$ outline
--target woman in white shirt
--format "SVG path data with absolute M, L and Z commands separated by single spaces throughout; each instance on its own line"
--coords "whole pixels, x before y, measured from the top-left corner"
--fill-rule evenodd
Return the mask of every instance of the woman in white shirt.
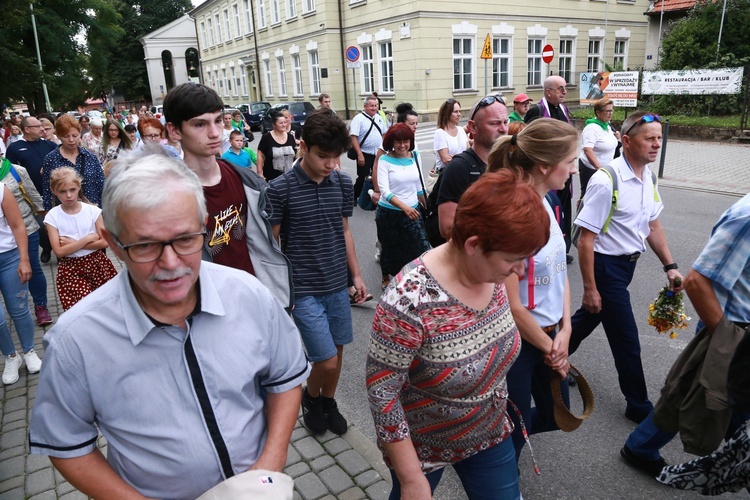
M 377 180 L 380 193 L 376 215 L 377 235 L 382 247 L 380 258 L 383 290 L 389 285 L 391 276 L 395 276 L 404 266 L 431 248 L 427 240 L 419 205 L 425 203 L 425 196 L 421 181 L 419 154 L 415 149 L 414 133 L 406 123 L 398 123 L 387 130 L 383 138 L 383 149 L 388 152 L 379 158 L 377 166 Z
M 580 198 L 583 199 L 588 182 L 595 171 L 613 160 L 615 151 L 619 143 L 620 134 L 614 130 L 610 124 L 614 108 L 614 104 L 608 97 L 595 102 L 594 108 L 596 117 L 586 121 L 582 134 L 582 144 L 583 148 L 579 158 L 581 191 Z
M 434 141 L 434 150 L 436 154 L 435 172 L 439 172 L 451 161 L 452 157 L 464 151 L 468 148 L 468 139 L 464 130 L 459 124 L 461 117 L 461 105 L 454 99 L 448 99 L 440 108 L 438 114 L 437 128 L 435 132 Z

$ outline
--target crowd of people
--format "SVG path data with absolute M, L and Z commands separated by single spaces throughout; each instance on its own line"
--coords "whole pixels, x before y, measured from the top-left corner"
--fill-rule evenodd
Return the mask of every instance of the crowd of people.
M 369 198 L 375 208 L 382 293 L 374 315 L 364 377 L 378 442 L 392 475 L 391 499 L 430 499 L 447 465 L 454 467 L 469 498 L 521 498 L 518 462 L 532 434 L 558 430 L 553 384 L 568 408 L 569 357 L 600 323 L 609 341 L 626 404 L 624 415 L 639 425 L 620 452 L 626 462 L 656 478 L 666 464 L 657 451 L 683 429 L 666 400 L 653 406 L 646 391 L 637 328 L 627 292 L 638 259 L 648 245 L 661 261 L 672 291 L 686 290 L 710 334 L 727 320 L 738 343 L 750 320 L 748 247 L 736 248 L 716 235 L 683 281 L 658 218 L 664 208 L 650 164 L 661 146 L 661 117 L 641 111 L 630 114 L 617 134 L 610 126 L 612 103 L 602 99 L 581 135 L 570 123 L 562 77 L 549 77 L 544 84 L 544 98 L 535 106 L 525 93 L 516 96 L 512 115 L 501 95 L 487 95 L 473 104 L 462 128 L 460 103 L 448 98 L 439 109 L 434 144 L 436 164 L 425 166 L 414 139 L 420 116 L 408 103 L 398 105 L 395 125 L 384 119 L 377 96 L 369 96 L 348 127 L 325 103 L 308 115 L 299 137 L 291 131 L 289 116 L 271 111 L 272 130 L 262 137 L 256 154 L 243 146 L 248 132 L 242 119 L 226 112 L 221 98 L 207 86 L 190 83 L 174 87 L 164 99 L 164 122 L 145 116 L 87 123 L 64 114 L 53 124 L 58 146 L 37 118 L 25 117 L 19 125 L 25 137 L 9 146 L 0 174 L 5 184 L 0 229 L 0 287 L 24 352 L 17 354 L 3 316 L 0 326 L 0 346 L 6 358 L 3 383 L 15 384 L 22 363 L 34 374 L 44 363 L 30 428 L 30 452 L 46 455 L 67 480 L 88 496 L 197 497 L 231 477 L 245 478 L 255 470 L 281 472 L 298 410 L 311 433 L 346 433 L 350 425 L 335 401 L 346 346 L 354 340 L 351 307 L 373 299 L 362 276 L 349 223 L 358 199 Z M 28 295 L 31 291 L 39 325 L 52 324 L 39 278 L 39 246 L 43 263 L 53 250 L 59 260 L 57 287 L 65 313 L 44 337 L 44 361 L 35 354 Z M 574 312 L 568 277 L 572 222 L 581 233 L 576 241 L 584 288 L 581 308 Z M 750 228 L 750 197 L 745 197 L 722 218 L 716 231 L 743 236 Z M 738 411 L 710 424 L 730 437 L 750 415 Z M 580 210 L 572 219 L 573 175 L 589 168 Z M 444 243 L 430 245 L 425 218 L 434 216 Z M 340 169 L 342 153 L 356 163 L 356 180 Z M 109 441 L 107 460 L 95 446 L 99 430 Z M 125 270 L 117 276 L 107 252 L 124 262 Z M 430 216 L 428 193 L 437 207 Z

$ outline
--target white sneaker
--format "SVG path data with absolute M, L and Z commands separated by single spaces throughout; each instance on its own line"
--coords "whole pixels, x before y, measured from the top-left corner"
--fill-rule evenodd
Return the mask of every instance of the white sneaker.
M 32 347 L 27 353 L 23 354 L 24 361 L 27 367 L 27 370 L 29 374 L 37 373 L 41 370 L 42 362 Z
M 5 356 L 6 361 L 2 377 L 3 384 L 8 385 L 16 383 L 19 379 L 19 369 L 23 362 L 22 358 L 17 352 L 15 356 Z

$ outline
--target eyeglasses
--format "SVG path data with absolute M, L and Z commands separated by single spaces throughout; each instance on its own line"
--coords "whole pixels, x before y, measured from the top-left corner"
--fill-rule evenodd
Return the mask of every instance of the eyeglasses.
M 495 102 L 499 102 L 504 105 L 506 105 L 505 98 L 501 95 L 493 94 L 495 95 L 489 95 L 480 100 L 474 107 L 469 119 L 472 120 L 478 111 L 484 107 L 494 104 Z
M 557 91 L 562 93 L 566 93 L 567 91 L 566 87 L 564 86 L 559 86 L 558 88 L 557 86 Z
M 621 135 L 626 135 L 630 132 L 637 126 L 647 123 L 651 123 L 656 122 L 661 123 L 661 117 L 656 114 L 649 114 L 651 113 L 643 115 L 639 120 L 629 126 L 628 128 L 621 131 Z
M 26 128 L 43 128 L 43 125 L 39 124 L 37 125 L 27 125 Z
M 150 134 L 148 135 L 142 135 L 143 138 L 153 140 L 161 138 L 161 135 L 159 134 Z
M 202 249 L 206 230 L 199 232 L 191 233 L 166 241 L 148 241 L 125 245 L 121 243 L 117 237 L 113 235 L 115 241 L 118 246 L 127 253 L 128 257 L 135 263 L 147 263 L 157 261 L 162 255 L 165 247 L 169 245 L 177 255 L 186 256 L 196 253 Z

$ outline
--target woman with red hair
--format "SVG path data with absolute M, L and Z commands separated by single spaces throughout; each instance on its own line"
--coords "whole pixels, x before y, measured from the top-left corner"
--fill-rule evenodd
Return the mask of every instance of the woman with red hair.
M 376 308 L 366 369 L 366 384 L 379 443 L 394 480 L 390 498 L 430 499 L 446 465 L 453 465 L 469 498 L 520 498 L 518 472 L 511 440 L 512 425 L 507 412 L 506 374 L 520 350 L 520 340 L 503 283 L 510 275 L 523 275 L 525 259 L 539 250 L 549 238 L 549 217 L 537 192 L 511 170 L 484 175 L 465 192 L 458 203 L 450 240 L 420 257 L 397 274 Z
M 380 196 L 376 213 L 377 237 L 381 244 L 380 264 L 382 275 L 382 288 L 386 288 L 390 282 L 390 277 L 398 273 L 402 267 L 426 251 L 430 249 L 419 207 L 426 204 L 420 168 L 419 152 L 415 150 L 414 132 L 406 123 L 398 123 L 388 129 L 383 138 L 382 149 L 388 153 L 379 157 L 377 167 L 377 179 Z
M 149 144 L 159 144 L 168 156 L 181 159 L 180 152 L 175 148 L 167 144 L 165 136 L 165 130 L 164 126 L 159 119 L 152 117 L 146 117 L 139 120 L 137 126 L 141 140 L 140 147 L 145 147 Z

